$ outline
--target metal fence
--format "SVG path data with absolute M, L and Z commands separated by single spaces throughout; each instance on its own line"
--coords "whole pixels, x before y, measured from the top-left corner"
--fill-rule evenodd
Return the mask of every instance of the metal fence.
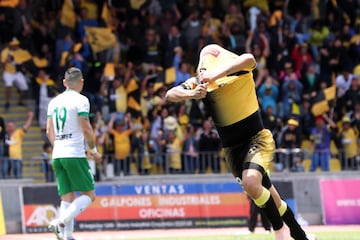
M 278 148 L 276 152 L 274 160 L 274 171 L 289 171 L 296 172 L 311 171 L 315 171 L 319 169 L 325 171 L 358 170 L 360 165 L 360 156 L 359 154 L 351 156 L 348 156 L 346 151 L 338 150 L 335 152 L 330 149 L 324 150 L 312 150 L 296 148 L 290 149 L 284 149 Z
M 96 164 L 99 171 L 103 171 L 106 176 L 112 177 L 134 175 L 147 175 L 170 174 L 190 174 L 219 173 L 223 173 L 228 171 L 223 157 L 221 152 L 205 152 L 195 155 L 185 153 L 173 152 L 165 152 L 167 153 L 153 154 L 155 153 L 134 154 L 124 159 L 117 159 L 111 154 L 105 155 L 102 163 Z
M 97 181 L 101 181 L 109 178 L 138 175 L 187 174 L 208 174 L 229 173 L 223 154 L 223 152 L 202 152 L 196 155 L 182 152 L 169 152 L 158 154 L 145 153 L 141 154 L 137 153 L 123 159 L 115 159 L 114 154 L 107 154 L 101 163 L 97 163 L 93 160 L 89 159 L 90 166 Z M 348 158 L 345 152 L 341 151 L 335 154 L 328 151 L 310 151 L 305 149 L 295 148 L 293 149 L 277 149 L 270 170 L 276 172 L 304 172 L 311 171 L 311 166 L 314 160 L 314 154 L 316 154 L 315 159 L 324 158 L 328 163 L 328 171 L 356 170 L 360 167 L 360 157 L 359 155 Z M 36 156 L 29 159 L 22 160 L 22 178 L 31 178 L 40 182 L 49 181 L 53 181 L 54 177 L 52 173 L 41 156 Z M 0 178 L 14 178 L 14 174 L 10 172 L 7 176 L 0 175 Z M 321 160 L 314 170 L 327 170 L 322 168 Z M 4 173 L 2 161 L 0 158 L 0 170 Z

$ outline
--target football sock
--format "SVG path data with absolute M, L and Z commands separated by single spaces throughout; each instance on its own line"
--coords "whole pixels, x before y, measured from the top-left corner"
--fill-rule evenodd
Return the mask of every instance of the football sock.
M 287 206 L 286 202 L 282 201 L 282 203 L 280 207 L 279 208 L 279 212 L 284 222 L 286 223 L 290 230 L 291 237 L 292 237 L 297 240 L 307 240 L 307 238 L 306 234 L 295 218 L 295 217 L 291 208 Z
M 61 201 L 60 206 L 60 211 L 59 209 L 60 215 L 61 218 L 62 214 L 63 216 L 66 210 L 70 205 L 70 203 L 65 201 Z
M 254 199 L 255 204 L 261 208 L 264 212 L 268 218 L 272 225 L 274 230 L 278 230 L 283 227 L 283 222 L 275 203 L 270 193 L 267 189 L 263 187 L 263 190 L 260 196 L 256 199 Z
M 285 213 L 287 209 L 287 207 L 288 207 L 286 202 L 282 200 L 281 199 L 281 204 L 279 208 L 278 209 L 280 216 L 283 216 Z
M 81 196 L 77 198 L 70 204 L 66 210 L 63 215 L 60 216 L 60 220 L 66 224 L 64 225 L 69 225 L 72 220 L 89 206 L 92 202 L 91 198 L 89 196 L 85 195 L 81 195 Z
M 68 239 L 73 237 L 74 227 L 74 219 L 72 219 L 69 224 L 65 225 L 65 229 L 64 234 Z
M 72 237 L 73 236 L 74 224 L 74 219 L 72 219 L 69 224 L 66 224 L 64 230 L 64 236 L 68 238 Z M 65 201 L 61 201 L 60 208 L 60 216 L 61 216 L 65 213 L 66 209 L 70 206 L 70 203 Z

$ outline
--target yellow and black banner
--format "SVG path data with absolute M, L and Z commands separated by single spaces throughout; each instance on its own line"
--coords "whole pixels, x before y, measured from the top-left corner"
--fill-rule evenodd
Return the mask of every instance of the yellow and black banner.
M 110 28 L 96 27 L 91 27 L 85 26 L 85 30 L 87 34 L 90 46 L 91 46 L 93 52 L 96 53 L 103 51 L 107 49 L 115 47 L 116 43 L 116 37 L 115 35 Z
M 336 88 L 336 87 L 334 84 L 333 86 L 326 88 L 320 91 L 316 96 L 314 100 L 313 105 L 311 110 L 314 116 L 319 116 L 323 114 L 324 113 L 328 112 L 331 108 L 335 106 Z

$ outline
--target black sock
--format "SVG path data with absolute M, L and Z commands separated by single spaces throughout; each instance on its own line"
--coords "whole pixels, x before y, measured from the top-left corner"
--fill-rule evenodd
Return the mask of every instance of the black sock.
M 281 217 L 274 201 L 271 195 L 270 195 L 269 199 L 268 199 L 264 205 L 265 206 L 260 206 L 268 218 L 272 225 L 274 230 L 278 230 L 283 227 L 283 221 Z
M 290 230 L 291 236 L 296 240 L 307 240 L 306 234 L 295 218 L 295 217 L 292 210 L 287 205 L 287 208 L 285 212 L 282 217 L 283 221 L 286 223 Z

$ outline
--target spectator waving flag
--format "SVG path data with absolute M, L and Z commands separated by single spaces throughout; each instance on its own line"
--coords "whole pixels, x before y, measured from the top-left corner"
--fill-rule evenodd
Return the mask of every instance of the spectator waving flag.
M 91 27 L 85 26 L 85 30 L 87 34 L 89 43 L 91 47 L 93 52 L 96 53 L 112 48 L 116 46 L 116 36 L 115 36 L 110 28 L 98 27 Z
M 330 87 L 323 89 L 317 93 L 316 97 L 314 99 L 311 111 L 312 112 L 314 116 L 319 116 L 327 112 L 332 108 L 335 106 L 336 94 L 336 85 L 334 81 L 334 74 L 333 76 L 333 83 Z

